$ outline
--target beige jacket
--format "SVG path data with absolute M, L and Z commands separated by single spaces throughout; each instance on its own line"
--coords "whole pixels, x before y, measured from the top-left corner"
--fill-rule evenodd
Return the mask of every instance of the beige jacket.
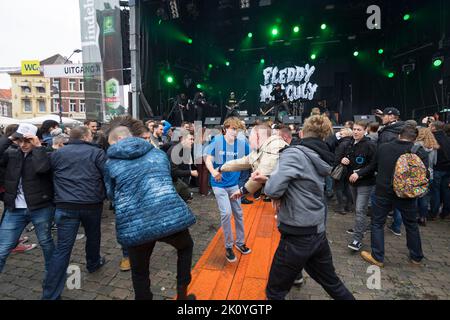
M 268 176 L 274 171 L 279 159 L 279 151 L 289 145 L 278 135 L 273 135 L 257 150 L 253 151 L 246 157 L 225 163 L 221 168 L 221 172 L 227 172 L 242 171 L 252 169 L 253 172 L 257 170 L 261 172 L 261 174 Z M 263 185 L 250 179 L 246 182 L 245 188 L 251 193 L 258 191 Z

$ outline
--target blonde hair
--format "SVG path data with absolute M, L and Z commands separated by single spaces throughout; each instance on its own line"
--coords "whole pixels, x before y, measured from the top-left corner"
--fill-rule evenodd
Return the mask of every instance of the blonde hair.
M 440 148 L 440 147 L 432 132 L 429 128 L 419 128 L 419 132 L 418 136 L 416 140 L 418 142 L 422 142 L 424 147 L 428 149 L 432 149 L 436 150 Z
M 223 125 L 224 128 L 227 129 L 231 127 L 233 127 L 240 130 L 244 130 L 245 128 L 245 127 L 239 118 L 235 117 L 231 117 L 226 119 Z
M 314 108 L 313 108 L 311 112 L 311 116 L 319 115 L 321 114 L 320 110 L 321 109 L 316 107 Z
M 305 121 L 303 131 L 304 137 L 306 138 L 310 137 L 319 138 L 323 140 L 333 134 L 333 129 L 332 124 L 328 117 L 323 115 L 315 115 L 310 117 Z

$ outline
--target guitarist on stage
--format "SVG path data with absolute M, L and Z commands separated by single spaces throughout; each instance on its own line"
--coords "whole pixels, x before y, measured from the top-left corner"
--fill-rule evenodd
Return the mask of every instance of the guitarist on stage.
M 183 122 L 193 120 L 188 118 L 194 118 L 189 116 L 192 111 L 190 109 L 190 101 L 185 93 L 181 93 L 181 94 L 177 96 L 174 107 L 173 108 L 175 116 L 175 125 L 178 126 Z
M 274 107 L 275 119 L 276 121 L 280 121 L 279 116 L 280 111 L 285 111 L 288 115 L 289 113 L 289 109 L 287 105 L 288 99 L 285 91 L 282 87 L 280 83 L 276 84 L 274 89 L 271 94 L 272 97 L 274 97 Z
M 227 104 L 227 113 L 225 118 L 234 117 L 238 117 L 239 115 L 237 109 L 237 108 L 239 105 L 239 104 L 235 96 L 235 92 L 231 92 Z
M 196 111 L 196 115 L 195 120 L 198 121 L 203 121 L 204 119 L 204 111 L 207 111 L 204 109 L 208 106 L 205 94 L 204 93 L 204 92 L 199 91 L 201 92 L 197 92 L 194 97 L 194 103 L 193 101 Z

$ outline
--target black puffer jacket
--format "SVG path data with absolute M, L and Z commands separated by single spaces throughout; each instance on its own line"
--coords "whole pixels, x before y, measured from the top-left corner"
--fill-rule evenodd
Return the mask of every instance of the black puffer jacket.
M 0 138 L 0 166 L 6 169 L 4 180 L 4 189 L 5 187 L 4 201 L 5 207 L 11 210 L 15 210 L 15 201 L 20 180 L 22 177 L 22 185 L 27 206 L 29 210 L 35 210 L 48 207 L 53 205 L 53 185 L 51 171 L 50 161 L 44 147 L 36 148 L 31 151 L 27 156 L 19 149 L 8 148 L 13 144 L 11 140 L 7 138 Z
M 405 126 L 405 122 L 401 121 L 397 121 L 397 122 L 388 125 L 384 127 L 379 131 L 378 136 L 378 146 L 382 145 L 382 144 L 394 141 L 398 139 L 401 131 Z

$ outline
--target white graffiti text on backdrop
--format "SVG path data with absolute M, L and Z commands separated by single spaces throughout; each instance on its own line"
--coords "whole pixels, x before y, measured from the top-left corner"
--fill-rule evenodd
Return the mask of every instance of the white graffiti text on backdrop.
M 313 100 L 315 94 L 318 88 L 318 85 L 309 82 L 311 77 L 316 70 L 314 66 L 310 66 L 307 63 L 304 68 L 298 66 L 281 69 L 281 70 L 277 67 L 269 67 L 263 70 L 264 81 L 264 85 L 261 85 L 261 102 L 265 102 L 268 99 L 273 100 L 271 93 L 276 83 L 280 83 L 285 90 L 288 98 L 291 101 L 303 99 Z

